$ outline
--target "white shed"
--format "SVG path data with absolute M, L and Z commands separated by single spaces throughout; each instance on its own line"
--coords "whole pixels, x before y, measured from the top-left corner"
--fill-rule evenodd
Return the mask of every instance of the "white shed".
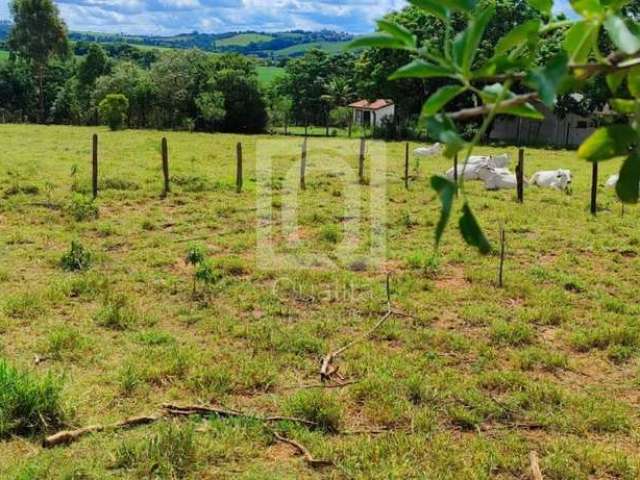
M 385 99 L 378 99 L 371 102 L 367 100 L 360 100 L 349 105 L 349 106 L 353 111 L 353 124 L 358 125 L 372 127 L 376 126 L 377 127 L 381 126 L 384 119 L 386 118 L 395 116 L 395 106 L 393 101 Z

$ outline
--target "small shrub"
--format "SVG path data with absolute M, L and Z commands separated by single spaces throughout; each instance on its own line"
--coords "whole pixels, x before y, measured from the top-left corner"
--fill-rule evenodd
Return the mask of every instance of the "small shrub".
M 70 247 L 70 250 L 61 257 L 60 264 L 61 268 L 66 271 L 82 271 L 87 270 L 90 266 L 92 258 L 90 252 L 84 248 L 82 244 L 73 240 Z
M 291 415 L 302 418 L 317 424 L 318 428 L 326 432 L 338 432 L 340 426 L 342 414 L 341 408 L 336 399 L 325 392 L 309 390 L 311 391 L 301 391 L 291 397 L 286 404 L 286 409 Z
M 98 104 L 100 119 L 109 126 L 110 130 L 117 130 L 122 129 L 125 125 L 128 109 L 129 111 L 129 101 L 125 95 L 119 94 L 109 94 Z
M 89 197 L 81 194 L 74 194 L 71 200 L 67 206 L 67 212 L 77 221 L 84 221 L 96 219 L 98 218 L 99 214 L 98 208 L 94 201 Z
M 60 379 L 49 374 L 43 377 L 39 378 L 27 372 L 23 372 L 11 366 L 4 360 L 0 360 L 0 439 L 12 434 L 30 434 L 42 432 L 49 428 L 58 426 L 62 423 L 64 415 L 61 403 L 61 396 L 62 384 Z
M 128 362 L 121 368 L 118 374 L 118 383 L 120 391 L 123 395 L 127 396 L 131 394 L 137 387 L 142 381 L 141 375 L 133 364 Z

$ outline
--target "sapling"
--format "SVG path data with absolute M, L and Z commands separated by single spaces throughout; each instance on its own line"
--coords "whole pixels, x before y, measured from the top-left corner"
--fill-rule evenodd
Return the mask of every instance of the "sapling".
M 189 249 L 185 258 L 185 262 L 189 265 L 192 265 L 194 268 L 193 283 L 193 294 L 195 297 L 196 291 L 196 287 L 198 279 L 197 277 L 198 269 L 197 267 L 204 262 L 205 258 L 205 252 L 203 247 L 199 245 L 192 245 Z
M 85 249 L 83 245 L 76 241 L 72 241 L 69 251 L 62 256 L 60 262 L 60 266 L 67 271 L 80 271 L 87 270 L 91 263 L 91 253 Z

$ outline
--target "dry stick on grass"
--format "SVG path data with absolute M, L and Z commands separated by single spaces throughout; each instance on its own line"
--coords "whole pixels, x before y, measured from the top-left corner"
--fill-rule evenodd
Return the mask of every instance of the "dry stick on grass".
M 531 451 L 529 454 L 530 465 L 531 469 L 532 480 L 544 480 L 540 469 L 538 455 L 536 451 Z
M 319 467 L 328 466 L 333 464 L 332 462 L 327 460 L 315 459 L 306 447 L 300 443 L 294 440 L 285 437 L 272 430 L 275 439 L 281 442 L 292 446 L 302 455 L 304 459 L 307 464 L 313 467 Z
M 356 339 L 337 350 L 331 352 L 324 357 L 321 364 L 320 373 L 320 378 L 323 383 L 329 380 L 338 373 L 338 367 L 333 365 L 333 361 L 347 350 L 357 344 L 369 339 L 373 333 L 381 327 L 395 312 L 392 308 L 391 304 L 390 285 L 390 277 L 387 273 L 386 282 L 387 310 L 378 322 L 368 331 Z
M 86 434 L 104 431 L 106 430 L 111 431 L 121 430 L 154 423 L 162 418 L 174 416 L 186 416 L 197 415 L 204 416 L 213 415 L 224 418 L 235 417 L 240 417 L 251 418 L 259 421 L 266 422 L 288 421 L 302 424 L 313 427 L 317 427 L 318 423 L 300 418 L 281 416 L 271 416 L 263 417 L 231 410 L 206 406 L 181 406 L 170 404 L 162 404 L 162 412 L 151 415 L 132 417 L 111 425 L 95 425 L 74 430 L 62 431 L 47 437 L 43 441 L 43 447 L 48 448 L 64 445 L 68 445 L 76 441 Z

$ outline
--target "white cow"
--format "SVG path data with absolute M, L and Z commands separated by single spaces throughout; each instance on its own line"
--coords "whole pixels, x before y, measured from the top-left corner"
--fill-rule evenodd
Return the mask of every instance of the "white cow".
M 619 179 L 619 174 L 615 174 L 611 176 L 610 176 L 607 181 L 606 183 L 606 187 L 613 188 L 615 188 Z
M 462 177 L 464 173 L 464 180 L 484 180 L 493 173 L 494 167 L 487 161 L 483 162 L 469 163 L 466 166 L 460 163 L 457 167 L 457 174 L 458 178 Z M 445 173 L 446 177 L 453 181 L 454 178 L 454 168 L 452 167 Z
M 510 158 L 509 154 L 503 154 L 492 156 L 470 156 L 468 163 L 484 163 L 489 162 L 493 166 L 499 168 L 504 168 L 509 166 L 510 162 Z
M 568 190 L 572 182 L 571 170 L 561 169 L 557 170 L 536 172 L 530 179 L 530 183 L 537 186 L 542 187 L 554 188 L 562 190 Z
M 515 175 L 506 169 L 497 169 L 493 168 L 495 169 L 490 169 L 490 174 L 484 178 L 485 184 L 485 188 L 488 190 L 512 189 L 517 187 L 517 179 Z
M 418 157 L 428 157 L 437 155 L 441 153 L 443 148 L 440 143 L 436 143 L 429 147 L 420 147 L 414 150 L 414 155 Z

